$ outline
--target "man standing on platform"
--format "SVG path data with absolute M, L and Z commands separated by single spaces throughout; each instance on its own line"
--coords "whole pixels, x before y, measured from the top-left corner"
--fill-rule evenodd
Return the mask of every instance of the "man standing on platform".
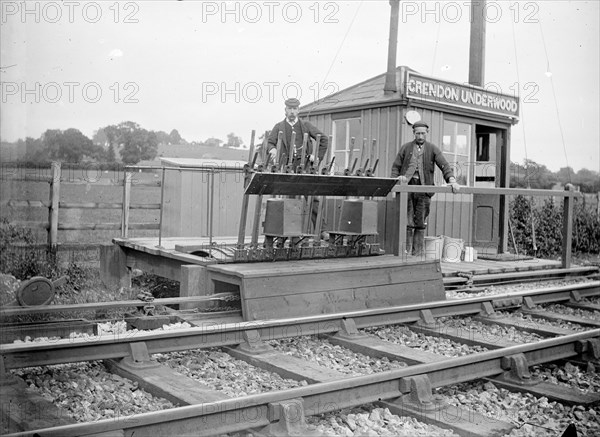
M 452 188 L 453 193 L 457 193 L 460 187 L 455 178 L 452 168 L 438 147 L 426 140 L 429 129 L 428 124 L 422 121 L 417 121 L 413 126 L 414 140 L 401 146 L 398 154 L 392 166 L 392 177 L 397 178 L 402 185 L 434 185 L 434 176 L 435 164 L 439 167 L 443 174 L 444 179 Z M 429 214 L 431 198 L 435 193 L 408 193 L 408 220 L 406 242 L 408 255 L 423 256 L 424 238 L 427 218 Z
M 322 132 L 309 122 L 303 121 L 298 118 L 300 102 L 295 98 L 290 98 L 285 101 L 285 119 L 274 126 L 269 135 L 268 140 L 267 151 L 270 155 L 270 162 L 273 163 L 276 158 L 277 152 L 276 148 L 277 146 L 278 133 L 283 131 L 282 143 L 282 147 L 280 159 L 284 159 L 287 164 L 289 155 L 293 153 L 293 160 L 292 162 L 294 170 L 300 163 L 301 159 L 300 151 L 302 147 L 304 133 L 308 133 L 309 137 L 316 141 L 317 135 L 321 135 L 317 153 L 320 162 L 323 158 L 328 148 L 328 138 Z M 305 150 L 306 158 L 313 163 L 316 155 L 313 149 L 310 154 Z M 292 132 L 296 132 L 295 140 L 295 144 L 291 144 Z

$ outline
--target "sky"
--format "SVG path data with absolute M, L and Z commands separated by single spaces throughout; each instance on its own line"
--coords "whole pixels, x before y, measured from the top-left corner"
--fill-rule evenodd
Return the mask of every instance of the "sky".
M 13 141 L 28 136 L 37 138 L 47 129 L 77 128 L 90 138 L 98 128 L 131 120 L 150 130 L 177 131 L 188 141 L 203 141 L 212 136 L 225 140 L 232 131 L 248 145 L 253 128 L 260 134 L 283 118 L 285 97 L 298 97 L 303 105 L 383 73 L 387 67 L 390 10 L 389 1 L 304 1 L 224 2 L 220 1 L 42 2 L 1 1 L 0 42 L 1 85 L 0 140 Z M 556 171 L 564 167 L 600 171 L 600 61 L 600 1 L 489 1 L 485 9 L 486 27 L 485 83 L 509 94 L 518 93 L 521 98 L 520 122 L 512 127 L 511 160 L 522 163 L 525 157 Z M 442 2 L 400 1 L 397 65 L 406 65 L 423 74 L 460 83 L 468 81 L 468 62 L 470 9 L 467 0 Z

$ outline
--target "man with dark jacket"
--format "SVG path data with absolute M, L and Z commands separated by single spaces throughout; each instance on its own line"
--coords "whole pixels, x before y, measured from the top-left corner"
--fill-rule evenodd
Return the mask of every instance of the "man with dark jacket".
M 392 177 L 398 178 L 400 184 L 417 185 L 434 185 L 434 172 L 436 164 L 443 173 L 444 180 L 452 187 L 453 193 L 457 193 L 460 187 L 455 178 L 452 168 L 436 145 L 426 141 L 429 126 L 424 122 L 420 121 L 413 124 L 414 140 L 401 146 L 400 150 L 392 166 Z M 430 211 L 430 204 L 433 193 L 408 193 L 408 222 L 406 239 L 407 243 L 407 254 L 419 256 L 423 255 L 424 237 L 426 221 Z
M 267 152 L 270 154 L 270 162 L 274 162 L 277 153 L 276 149 L 278 133 L 283 131 L 281 156 L 278 158 L 287 164 L 290 151 L 293 155 L 293 168 L 300 164 L 301 160 L 300 149 L 301 151 L 303 140 L 303 136 L 306 132 L 310 137 L 316 141 L 317 135 L 321 135 L 318 147 L 317 156 L 321 162 L 327 150 L 328 142 L 328 138 L 322 132 L 309 122 L 300 120 L 298 116 L 300 103 L 298 99 L 294 98 L 290 98 L 285 101 L 285 119 L 274 126 L 269 135 L 268 140 Z M 310 162 L 314 162 L 315 156 L 315 152 L 306 150 L 306 157 Z M 296 131 L 295 144 L 290 144 L 293 131 Z

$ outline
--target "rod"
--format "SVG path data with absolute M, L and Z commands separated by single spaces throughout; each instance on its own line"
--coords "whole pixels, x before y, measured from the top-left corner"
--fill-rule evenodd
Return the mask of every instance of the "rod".
M 160 206 L 159 225 L 159 235 L 158 248 L 162 248 L 162 226 L 163 220 L 164 200 L 164 196 L 165 174 L 165 169 L 163 166 L 162 170 L 161 187 L 161 199 L 160 203 L 161 207 Z

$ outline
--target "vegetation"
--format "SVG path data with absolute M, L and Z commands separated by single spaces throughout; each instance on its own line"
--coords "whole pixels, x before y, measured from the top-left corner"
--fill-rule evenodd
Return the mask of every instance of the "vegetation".
M 544 258 L 553 258 L 561 255 L 562 249 L 562 223 L 563 211 L 562 202 L 557 203 L 551 198 L 544 201 L 542 205 L 536 207 L 534 200 L 523 196 L 516 196 L 510 203 L 510 229 L 512 236 L 509 240 L 511 248 L 519 253 Z M 572 245 L 571 249 L 574 254 L 580 253 L 600 254 L 600 217 L 595 209 L 581 201 L 577 201 L 574 205 Z
M 174 145 L 189 144 L 196 146 L 238 148 L 243 145 L 243 140 L 232 132 L 227 135 L 227 141 L 212 137 L 203 142 L 187 142 L 175 128 L 170 132 L 146 130 L 133 121 L 125 121 L 115 125 L 109 125 L 98 129 L 90 139 L 76 129 L 71 128 L 64 131 L 57 129 L 48 129 L 37 139 L 28 137 L 24 140 L 20 139 L 14 143 L 2 142 L 2 158 L 4 162 L 13 162 L 39 164 L 54 161 L 74 163 L 92 162 L 101 164 L 120 162 L 127 164 L 135 164 L 143 160 L 152 160 L 157 157 L 158 145 Z
M 515 188 L 523 188 L 550 189 L 557 184 L 565 185 L 569 183 L 579 187 L 581 192 L 590 193 L 595 193 L 600 192 L 600 173 L 593 171 L 584 168 L 576 172 L 570 167 L 561 168 L 558 172 L 554 173 L 549 170 L 545 165 L 539 164 L 531 160 L 525 160 L 523 165 L 516 163 L 511 163 L 510 187 Z

